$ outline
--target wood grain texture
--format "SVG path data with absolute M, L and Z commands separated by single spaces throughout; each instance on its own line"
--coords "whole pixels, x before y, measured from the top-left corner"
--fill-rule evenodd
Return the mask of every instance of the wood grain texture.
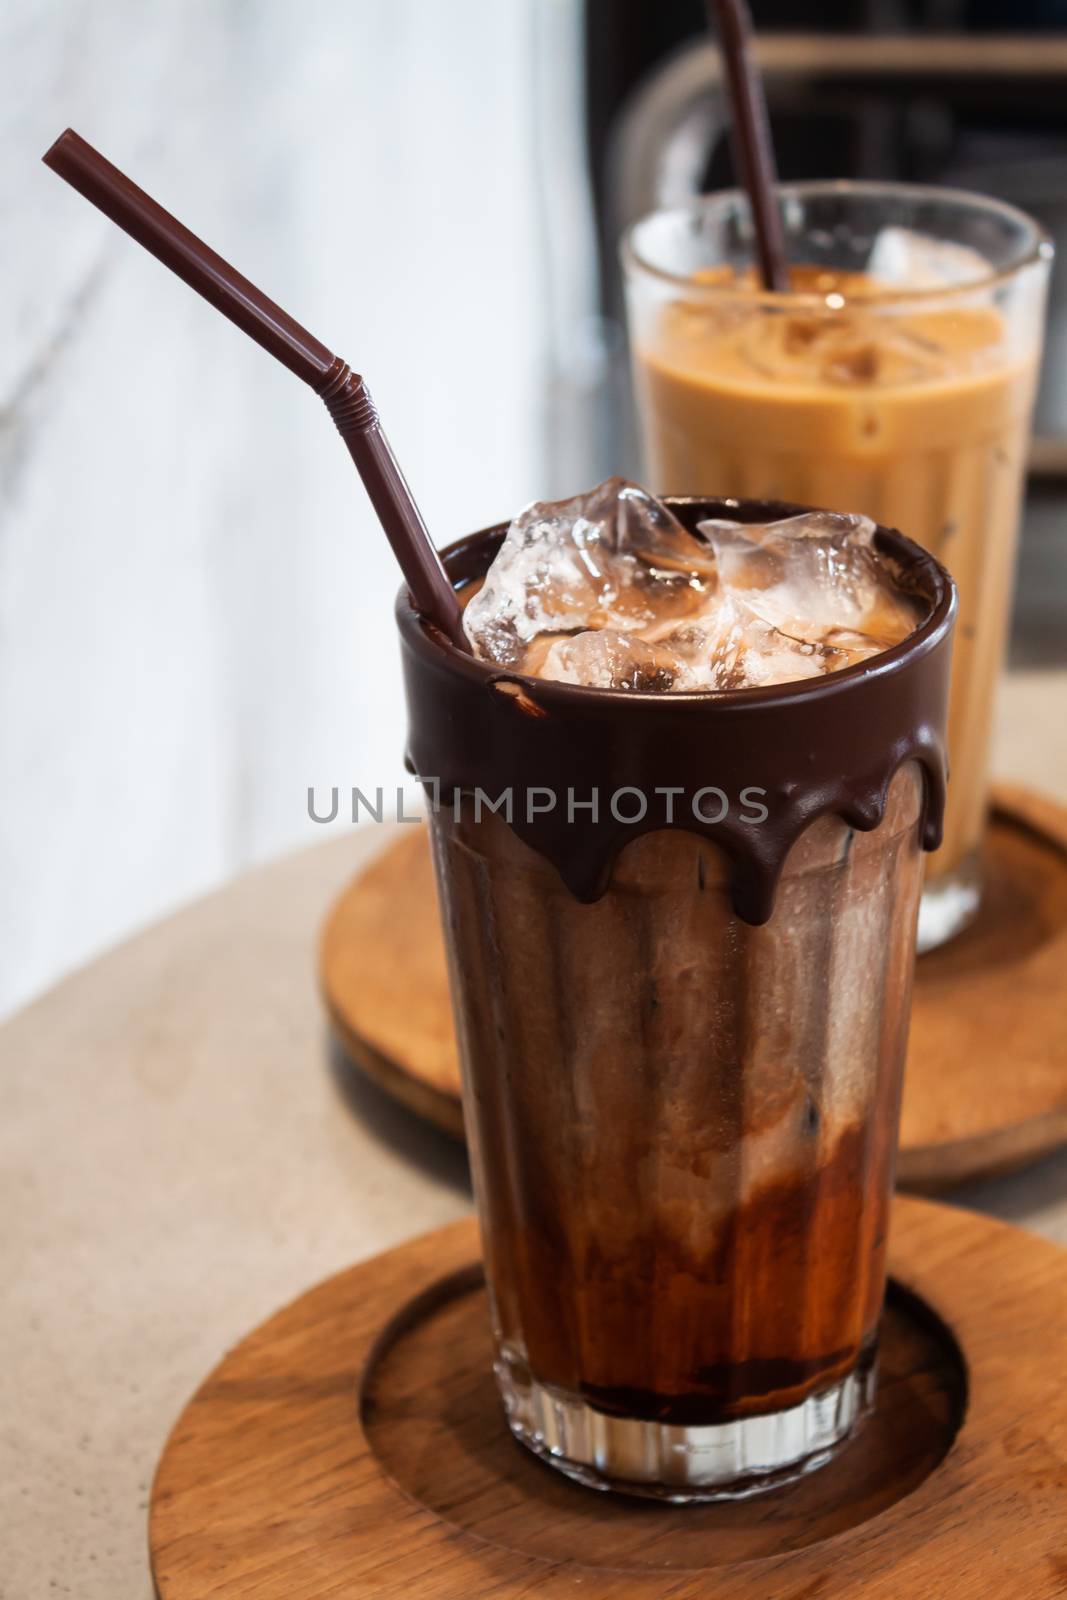
M 1067 808 L 1030 790 L 1001 786 L 996 792 L 992 825 L 987 838 L 985 894 L 977 923 L 957 940 L 924 956 L 918 964 L 902 1117 L 898 1179 L 907 1186 L 927 1193 L 1018 1167 L 1067 1141 Z
M 967 1412 L 947 1455 L 924 1477 L 951 1430 L 959 1399 L 950 1338 L 903 1299 L 887 1319 L 885 1389 L 879 1417 L 840 1460 L 799 1485 L 733 1506 L 670 1508 L 596 1494 L 559 1477 L 511 1442 L 491 1390 L 473 1221 L 459 1222 L 324 1282 L 271 1319 L 227 1356 L 180 1417 L 163 1454 L 153 1490 L 149 1541 L 160 1600 L 320 1600 L 343 1594 L 450 1597 L 565 1596 L 740 1600 L 911 1600 L 919 1596 L 1054 1600 L 1067 1582 L 1067 1399 L 1061 1383 L 1067 1352 L 1067 1252 L 1005 1225 L 923 1201 L 898 1198 L 894 1210 L 890 1269 L 956 1338 L 967 1368 Z M 910 1492 L 893 1501 L 889 1487 L 896 1472 Z
M 1031 791 L 1003 786 L 997 789 L 987 848 L 987 893 L 975 927 L 918 963 L 902 1119 L 898 1180 L 905 1188 L 928 1193 L 1019 1167 L 1067 1141 L 1067 808 Z M 322 931 L 319 980 L 332 1025 L 351 1058 L 384 1088 L 452 1134 L 462 1136 L 459 1071 L 432 868 L 425 830 L 409 829 L 339 896 Z
M 334 904 L 323 928 L 319 950 L 320 989 L 334 1030 L 353 1061 L 387 1091 L 458 1138 L 463 1136 L 459 1070 L 443 941 L 440 933 L 436 889 L 427 831 L 421 826 L 402 828 L 398 840 L 356 877 Z
M 883 1325 L 877 1408 L 853 1442 L 825 1467 L 781 1491 L 728 1504 L 648 1507 L 619 1496 L 579 1489 L 517 1447 L 503 1423 L 493 1375 L 488 1301 L 480 1272 L 462 1272 L 441 1282 L 438 1300 L 423 1300 L 418 1316 L 388 1330 L 367 1372 L 362 1389 L 362 1418 L 370 1448 L 392 1480 L 451 1526 L 537 1558 L 602 1568 L 661 1572 L 726 1565 L 804 1548 L 865 1522 L 914 1490 L 943 1459 L 955 1437 L 965 1409 L 966 1373 L 954 1336 L 924 1306 L 894 1284 Z

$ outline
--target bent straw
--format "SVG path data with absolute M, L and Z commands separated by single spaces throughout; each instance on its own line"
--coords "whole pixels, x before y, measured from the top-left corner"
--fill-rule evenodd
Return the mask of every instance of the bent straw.
M 732 144 L 740 181 L 748 196 L 753 219 L 760 270 L 764 288 L 779 292 L 789 291 L 789 277 L 785 241 L 776 197 L 777 173 L 764 91 L 761 76 L 750 54 L 752 23 L 746 0 L 707 0 L 708 22 L 718 34 L 725 65 L 733 137 Z
M 72 130 L 67 128 L 44 156 L 42 161 L 310 387 L 324 401 L 350 453 L 398 561 L 417 610 L 438 626 L 457 647 L 470 651 L 463 630 L 459 603 L 422 517 L 380 425 L 378 413 L 362 378 Z

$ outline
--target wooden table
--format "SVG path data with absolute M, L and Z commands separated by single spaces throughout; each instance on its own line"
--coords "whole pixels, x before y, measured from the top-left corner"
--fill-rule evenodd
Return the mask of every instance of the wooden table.
M 147 931 L 73 976 L 0 1029 L 0 1349 L 0 1527 L 0 1593 L 12 1600 L 69 1593 L 83 1600 L 149 1597 L 144 1518 L 150 1477 L 168 1428 L 197 1382 L 250 1327 L 323 1276 L 470 1209 L 460 1149 L 347 1075 L 331 1056 L 314 980 L 314 937 L 331 896 L 381 841 L 372 827 L 339 837 L 258 871 Z M 1067 795 L 1067 749 L 1063 729 L 1064 674 L 1011 679 L 1002 714 L 1000 771 Z M 1067 1155 L 1018 1176 L 954 1196 L 1067 1243 Z

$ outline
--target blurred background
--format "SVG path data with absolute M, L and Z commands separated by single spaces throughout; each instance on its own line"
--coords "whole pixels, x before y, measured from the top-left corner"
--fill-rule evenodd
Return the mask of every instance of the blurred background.
M 314 397 L 39 165 L 39 157 L 67 123 L 75 127 L 369 377 L 392 442 L 439 543 L 511 514 L 529 498 L 570 494 L 612 471 L 636 472 L 615 250 L 619 229 L 651 207 L 731 182 L 715 53 L 704 41 L 700 0 L 430 0 L 170 0 L 147 8 L 133 0 L 9 0 L 0 17 L 4 86 L 0 188 L 9 230 L 0 272 L 0 718 L 5 803 L 0 810 L 0 1011 L 6 1011 L 137 926 L 265 858 L 324 834 L 307 816 L 307 792 L 402 783 L 403 714 L 390 608 L 398 576 L 345 452 Z M 1067 0 L 875 0 L 819 5 L 802 34 L 796 5 L 754 3 L 783 177 L 857 176 L 958 184 L 1002 196 L 1037 214 L 1059 244 L 1017 595 L 1011 666 L 1047 678 L 1064 721 L 1055 668 L 1067 665 L 1067 276 Z

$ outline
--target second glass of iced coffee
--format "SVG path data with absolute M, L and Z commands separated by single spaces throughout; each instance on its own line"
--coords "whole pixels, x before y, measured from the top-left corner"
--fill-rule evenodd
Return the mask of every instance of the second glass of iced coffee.
M 658 509 L 636 487 L 611 484 L 564 506 L 538 506 L 445 552 L 447 571 L 465 596 L 472 657 L 419 619 L 405 594 L 398 605 L 409 713 L 409 759 L 435 799 L 431 828 L 463 1075 L 464 1104 L 493 1314 L 497 1379 L 512 1430 L 523 1444 L 583 1483 L 682 1501 L 749 1494 L 816 1467 L 845 1443 L 871 1404 L 922 856 L 939 839 L 953 589 L 939 565 L 905 539 L 857 519 L 795 516 L 795 507 L 731 501 L 677 501 Z
M 1020 508 L 1051 248 L 1035 223 L 1009 206 L 978 195 L 896 184 L 818 182 L 778 188 L 792 282 L 787 295 L 762 292 L 752 270 L 753 249 L 747 201 L 737 193 L 720 193 L 648 217 L 632 228 L 623 249 L 635 377 L 647 478 L 655 492 L 770 495 L 862 513 L 903 530 L 949 565 L 960 591 L 960 621 L 954 654 L 949 733 L 952 785 L 943 846 L 929 864 L 920 925 L 920 948 L 938 944 L 968 923 L 978 908 L 993 696 L 1005 649 Z

